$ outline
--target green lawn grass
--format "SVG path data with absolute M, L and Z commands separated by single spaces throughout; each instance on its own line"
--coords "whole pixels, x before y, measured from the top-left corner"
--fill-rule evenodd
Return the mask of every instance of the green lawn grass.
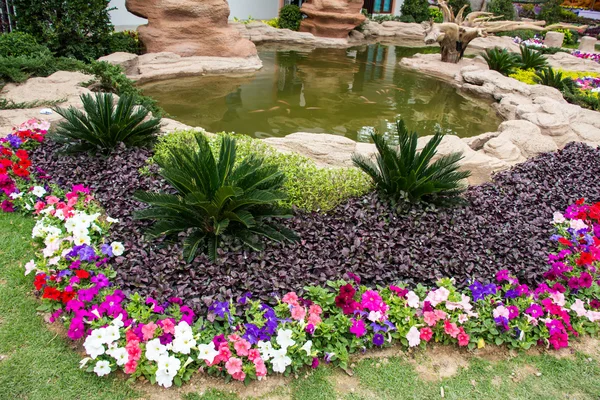
M 558 358 L 550 354 L 532 355 L 523 354 L 494 361 L 474 357 L 464 360 L 465 353 L 455 353 L 464 359 L 454 375 L 441 379 L 427 380 L 418 374 L 415 366 L 424 365 L 438 356 L 434 350 L 423 353 L 417 352 L 412 361 L 407 357 L 374 358 L 360 361 L 354 367 L 354 376 L 350 377 L 340 370 L 326 367 L 309 372 L 307 378 L 303 377 L 260 397 L 261 399 L 324 400 L 340 399 L 347 400 L 439 399 L 443 388 L 445 399 L 579 399 L 600 400 L 600 358 L 577 352 L 568 357 Z M 66 399 L 129 399 L 154 397 L 136 392 L 121 378 L 100 378 L 77 369 L 80 357 L 73 349 L 68 340 L 50 331 L 36 310 L 38 303 L 32 292 L 31 278 L 23 275 L 23 265 L 33 256 L 29 238 L 34 220 L 15 214 L 0 214 L 0 399 Z M 181 395 L 174 391 L 157 391 L 157 398 L 193 400 L 237 400 L 238 396 L 213 390 L 202 393 L 189 393 Z M 600 354 L 598 349 L 590 349 L 590 354 Z M 148 392 L 159 390 L 145 385 Z

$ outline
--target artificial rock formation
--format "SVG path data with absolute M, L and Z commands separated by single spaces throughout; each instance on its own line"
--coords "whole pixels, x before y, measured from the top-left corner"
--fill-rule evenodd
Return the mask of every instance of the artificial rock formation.
M 140 40 L 144 43 L 148 52 L 152 53 L 169 52 L 175 53 L 184 57 L 195 56 L 242 57 L 253 56 L 257 54 L 256 48 L 252 42 L 242 38 L 239 32 L 228 25 L 228 19 L 230 11 L 226 0 L 126 0 L 126 6 L 129 11 L 137 16 L 148 19 L 148 24 L 138 28 Z
M 308 16 L 301 23 L 300 32 L 309 32 L 316 36 L 334 38 L 347 38 L 350 31 L 365 21 L 366 17 L 360 13 L 365 0 L 307 0 L 302 4 L 301 11 Z

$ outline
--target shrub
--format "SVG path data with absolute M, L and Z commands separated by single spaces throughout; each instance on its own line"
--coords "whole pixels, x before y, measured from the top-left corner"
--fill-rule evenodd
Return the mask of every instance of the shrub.
M 147 209 L 136 212 L 136 219 L 152 219 L 157 222 L 150 232 L 151 236 L 173 235 L 183 232 L 189 233 L 184 242 L 184 254 L 191 263 L 200 247 L 208 247 L 208 255 L 214 261 L 217 257 L 217 248 L 223 235 L 233 236 L 256 251 L 264 249 L 257 237 L 266 237 L 278 242 L 294 241 L 298 238 L 292 231 L 271 220 L 272 217 L 292 217 L 288 210 L 277 207 L 276 203 L 286 198 L 282 189 L 285 178 L 282 172 L 275 166 L 266 164 L 261 157 L 251 156 L 237 163 L 237 148 L 235 139 L 224 135 L 221 139 L 219 157 L 215 160 L 207 138 L 201 133 L 195 133 L 197 148 L 189 147 L 170 149 L 167 156 L 157 158 L 161 176 L 176 190 L 177 194 L 137 192 L 135 198 L 151 206 Z
M 438 23 L 442 23 L 443 21 L 443 14 L 439 8 L 434 7 L 430 7 L 429 10 L 429 20 L 433 20 L 433 22 Z
M 236 137 L 238 162 L 240 162 L 253 155 L 261 157 L 267 165 L 276 166 L 286 177 L 283 187 L 288 197 L 284 200 L 280 201 L 279 206 L 290 207 L 294 206 L 305 211 L 329 211 L 348 199 L 366 194 L 372 187 L 369 177 L 357 168 L 320 168 L 311 159 L 295 153 L 285 154 L 278 151 L 274 148 L 261 140 L 255 139 L 248 136 L 222 133 L 208 138 L 213 154 L 218 154 L 222 136 Z M 195 146 L 194 132 L 182 131 L 159 137 L 154 149 L 155 158 L 165 156 L 172 149 Z
M 550 67 L 548 67 L 535 72 L 536 76 L 534 79 L 536 83 L 541 84 L 547 86 L 553 87 L 559 90 L 563 90 L 564 89 L 573 82 L 572 79 L 564 77 L 562 72 L 556 71 Z
M 149 113 L 144 107 L 135 107 L 135 98 L 131 96 L 121 96 L 115 107 L 113 94 L 107 93 L 96 93 L 94 97 L 86 93 L 81 96 L 84 112 L 72 106 L 67 109 L 58 107 L 54 110 L 66 120 L 58 124 L 53 133 L 54 140 L 65 145 L 65 150 L 70 153 L 85 151 L 107 153 L 122 143 L 128 146 L 135 146 L 142 147 L 151 144 L 159 130 L 160 119 L 156 118 L 145 120 Z
M 302 14 L 299 7 L 295 5 L 285 5 L 280 9 L 279 14 L 279 27 L 283 29 L 289 29 L 295 31 L 299 30 L 302 18 Z
M 542 34 L 543 33 L 532 30 L 516 30 L 512 31 L 508 31 L 495 33 L 496 36 L 501 36 L 518 37 L 522 39 L 522 40 L 526 40 L 534 38 Z
M 415 22 L 420 23 L 429 20 L 429 4 L 428 0 L 405 0 L 401 8 L 401 15 L 402 13 L 401 22 L 409 22 L 405 19 L 407 19 L 412 16 L 412 20 L 410 22 Z
M 123 31 L 121 32 L 113 32 L 109 38 L 108 53 L 125 52 L 135 54 L 143 54 L 143 45 L 139 39 L 137 31 Z
M 487 49 L 486 48 L 486 52 L 483 56 L 487 63 L 490 69 L 497 71 L 504 75 L 509 75 L 517 63 L 517 59 L 514 55 L 510 53 L 505 49 L 497 48 Z
M 71 0 L 67 1 L 59 0 L 12 0 L 16 10 L 16 18 L 18 30 L 30 34 L 44 44 L 58 56 L 74 57 L 81 60 L 94 59 L 106 54 L 110 34 L 113 30 L 108 12 L 109 0 Z
M 467 6 L 463 13 L 464 17 L 465 16 L 472 11 L 471 8 L 470 2 L 467 0 L 450 0 L 448 1 L 447 2 L 448 6 L 452 9 L 455 15 L 457 15 L 459 11 L 462 7 L 466 5 Z
M 522 45 L 520 48 L 520 57 L 517 63 L 518 66 L 523 69 L 532 69 L 537 70 L 547 66 L 548 64 L 546 59 L 543 54 L 529 47 Z
M 579 35 L 577 31 L 566 29 L 557 29 L 556 31 L 564 34 L 564 44 L 567 45 L 577 45 L 579 37 Z
M 30 77 L 46 77 L 59 70 L 66 71 L 77 71 L 85 68 L 85 64 L 75 59 L 62 57 L 56 58 L 52 56 L 49 52 L 45 53 L 43 52 L 30 56 L 4 57 L 0 57 L 0 80 L 3 83 L 13 82 L 20 83 L 25 81 Z
M 431 162 L 444 135 L 438 130 L 419 153 L 417 149 L 418 136 L 416 132 L 409 133 L 402 120 L 397 123 L 399 142 L 397 150 L 387 142 L 383 136 L 375 133 L 371 136 L 377 148 L 376 163 L 371 158 L 361 155 L 353 155 L 354 164 L 368 174 L 374 181 L 377 189 L 389 196 L 395 201 L 407 200 L 412 203 L 422 201 L 435 204 L 451 204 L 460 201 L 460 195 L 464 192 L 465 186 L 460 182 L 470 176 L 470 171 L 458 171 L 458 163 L 463 157 L 461 153 L 454 153 L 440 157 L 437 161 Z
M 46 54 L 50 55 L 50 50 L 45 46 L 39 44 L 32 35 L 20 32 L 13 32 L 0 35 L 0 57 L 8 57 L 29 56 L 39 54 Z
M 566 84 L 562 91 L 563 97 L 570 103 L 581 106 L 581 107 L 597 111 L 600 111 L 600 99 L 597 93 L 591 93 L 587 91 L 582 91 L 576 88 Z
M 555 54 L 559 52 L 565 52 L 570 53 L 570 50 L 565 49 L 557 47 L 549 47 L 545 48 L 541 47 L 539 48 L 536 49 L 536 50 L 543 54 Z
M 543 5 L 539 14 L 538 19 L 545 20 L 548 25 L 560 22 L 561 15 L 562 11 L 562 7 L 561 6 L 562 0 L 547 0 Z
M 537 18 L 535 6 L 534 4 L 519 4 L 518 6 L 517 4 L 517 9 L 518 13 L 517 14 L 520 18 L 524 18 L 535 19 Z
M 533 85 L 539 83 L 535 81 L 536 76 L 536 71 L 532 69 L 527 70 L 521 69 L 516 69 L 513 74 L 508 75 L 511 77 L 527 84 Z M 569 78 L 573 80 L 584 77 L 596 77 L 600 76 L 600 73 L 591 72 L 575 71 L 567 71 L 560 69 L 556 70 L 556 72 L 560 72 L 564 78 Z
M 502 16 L 502 20 L 515 20 L 515 9 L 512 0 L 491 0 L 487 6 L 487 11 L 492 13 L 497 16 Z

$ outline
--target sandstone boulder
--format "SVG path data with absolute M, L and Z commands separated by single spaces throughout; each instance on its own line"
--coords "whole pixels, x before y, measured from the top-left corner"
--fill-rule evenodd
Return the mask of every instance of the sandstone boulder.
M 302 46 L 306 45 L 312 48 L 317 47 L 328 47 L 345 48 L 349 46 L 348 38 L 333 38 L 317 37 L 308 32 L 298 32 L 287 29 L 277 29 L 259 21 L 255 21 L 247 24 L 231 24 L 241 31 L 242 29 L 249 39 L 255 43 L 261 43 L 265 42 L 272 43 L 282 43 L 298 45 Z M 360 41 L 360 32 L 356 31 L 352 31 L 354 41 Z
M 366 18 L 361 12 L 365 0 L 305 0 L 302 5 L 301 10 L 308 17 L 302 20 L 300 28 L 300 32 L 309 32 L 317 36 L 335 38 L 348 38 L 349 32 L 366 20 Z
M 130 53 L 122 52 L 117 52 L 100 58 L 99 57 L 98 61 L 103 62 L 107 62 L 113 65 L 118 65 L 122 67 L 126 75 L 135 75 L 139 74 L 138 63 L 138 55 Z
M 468 46 L 466 50 L 466 54 L 477 54 L 485 52 L 486 49 L 491 49 L 497 47 L 501 48 L 506 49 L 510 52 L 519 53 L 520 51 L 519 45 L 514 42 L 511 37 L 501 36 L 489 36 L 485 37 L 479 37 L 471 41 Z
M 579 58 L 572 55 L 564 52 L 560 52 L 555 54 L 546 56 L 548 63 L 551 67 L 556 68 L 563 69 L 569 71 L 596 72 L 600 74 L 600 64 L 592 60 L 588 59 Z
M 562 47 L 564 40 L 564 33 L 560 32 L 552 31 L 548 31 L 550 32 L 547 32 L 544 40 L 544 44 L 548 47 Z
M 148 24 L 138 28 L 140 40 L 144 43 L 148 52 L 153 53 L 169 51 L 186 57 L 193 56 L 244 57 L 253 56 L 257 54 L 256 48 L 252 42 L 243 38 L 239 32 L 227 24 L 230 11 L 226 0 L 126 0 L 126 8 L 136 16 L 148 19 Z
M 580 43 L 578 49 L 580 51 L 584 53 L 596 53 L 596 49 L 595 48 L 597 41 L 598 40 L 594 37 L 590 36 L 584 36 L 580 38 Z
M 7 84 L 0 93 L 0 96 L 5 99 L 16 103 L 51 102 L 69 103 L 79 99 L 80 95 L 86 93 L 91 93 L 88 89 L 83 87 L 82 84 L 93 79 L 91 75 L 84 74 L 79 72 L 59 71 L 47 77 L 31 78 L 24 83 L 20 84 Z

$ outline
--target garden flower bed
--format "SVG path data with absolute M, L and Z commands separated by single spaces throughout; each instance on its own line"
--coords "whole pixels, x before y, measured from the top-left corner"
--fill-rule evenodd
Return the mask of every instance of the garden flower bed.
M 130 198 L 131 190 L 163 186 L 156 177 L 138 174 L 149 153 L 138 150 L 119 150 L 107 158 L 59 157 L 51 143 L 40 146 L 29 159 L 29 152 L 44 135 L 47 126 L 31 121 L 1 143 L 3 210 L 31 213 L 38 219 L 32 235 L 39 248 L 35 259 L 26 264 L 25 273 L 35 273 L 33 284 L 41 296 L 42 308 L 67 325 L 71 339 L 82 339 L 87 356 L 80 366 L 102 377 L 120 368 L 133 378 L 142 376 L 165 387 L 181 384 L 197 371 L 241 381 L 258 379 L 270 373 L 290 373 L 304 366 L 318 367 L 321 362 L 332 363 L 348 369 L 350 353 L 397 343 L 407 347 L 423 347 L 431 341 L 473 348 L 492 343 L 525 349 L 538 345 L 557 348 L 567 347 L 572 337 L 596 333 L 600 319 L 600 282 L 596 265 L 600 256 L 600 203 L 588 205 L 579 196 L 600 199 L 600 186 L 592 179 L 600 170 L 598 151 L 582 144 L 571 144 L 562 151 L 543 155 L 497 176 L 494 183 L 472 188 L 468 194 L 469 206 L 452 210 L 422 210 L 395 217 L 373 194 L 351 201 L 326 215 L 298 214 L 290 223 L 306 241 L 296 246 L 274 246 L 262 255 L 232 250 L 223 263 L 215 266 L 199 256 L 191 267 L 180 261 L 161 263 L 179 257 L 177 246 L 160 247 L 161 242 L 145 243 L 141 233 L 145 225 L 132 222 L 129 214 L 136 205 Z M 258 293 L 223 292 L 221 300 L 202 298 L 208 307 L 207 315 L 199 303 L 168 296 L 163 284 L 152 298 L 152 275 L 186 285 L 185 296 L 210 279 L 208 286 L 214 293 L 217 273 L 235 278 L 226 283 L 231 288 L 247 290 L 256 273 L 275 274 L 283 280 L 280 294 L 264 302 L 266 278 L 255 283 Z M 413 283 L 438 281 L 433 288 L 397 282 L 402 275 L 412 277 Z M 360 276 L 381 285 L 377 288 L 365 286 Z M 548 237 L 553 232 L 551 249 L 557 252 L 547 255 Z M 328 285 L 306 286 L 300 296 L 298 292 L 311 281 Z M 145 291 L 143 296 L 130 290 L 138 286 Z M 456 275 L 456 279 L 442 278 L 443 274 Z M 456 289 L 455 281 L 468 288 Z M 200 317 L 187 303 L 203 313 Z

